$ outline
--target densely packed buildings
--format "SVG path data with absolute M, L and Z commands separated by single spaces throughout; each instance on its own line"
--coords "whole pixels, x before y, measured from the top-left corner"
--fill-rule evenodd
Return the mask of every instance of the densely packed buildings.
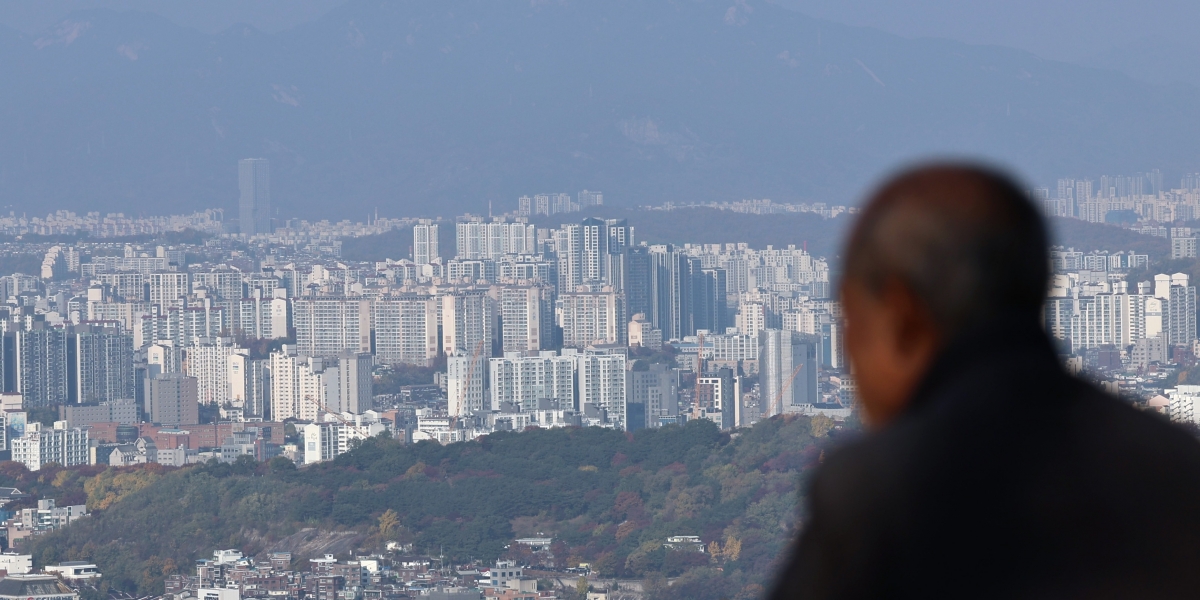
M 3 450 L 35 470 L 43 464 L 183 462 L 251 456 L 261 460 L 282 454 L 302 463 L 329 460 L 363 437 L 382 434 L 446 442 L 473 438 L 498 429 L 591 425 L 630 430 L 706 417 L 729 429 L 781 412 L 849 411 L 840 391 L 853 385 L 844 372 L 837 304 L 832 300 L 828 262 L 794 246 L 756 248 L 745 242 L 718 244 L 651 244 L 638 238 L 635 223 L 580 214 L 604 203 L 602 192 L 537 194 L 518 197 L 515 211 L 500 217 L 466 216 L 452 220 L 367 218 L 366 224 L 274 220 L 268 160 L 247 159 L 239 163 L 238 227 L 229 227 L 220 211 L 147 219 L 56 212 L 46 218 L 0 218 L 0 233 L 88 234 L 75 241 L 7 247 L 6 251 L 39 251 L 39 269 L 0 276 L 0 392 L 7 396 Z M 341 240 L 400 228 L 412 228 L 410 252 L 373 263 L 341 259 Z M 764 214 L 802 210 L 833 218 L 847 208 L 746 201 L 720 209 Z M 376 389 L 376 383 L 408 372 L 433 373 L 434 383 Z M 123 243 L 114 237 L 187 231 L 162 244 Z M 535 226 L 529 218 L 561 216 L 558 227 Z

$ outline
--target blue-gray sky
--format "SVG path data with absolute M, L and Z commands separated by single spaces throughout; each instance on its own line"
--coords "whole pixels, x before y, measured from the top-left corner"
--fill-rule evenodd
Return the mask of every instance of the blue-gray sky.
M 1180 81 L 1200 84 L 1200 41 L 1194 33 L 1195 24 L 1200 22 L 1200 2 L 1177 0 L 973 0 L 771 0 L 809 15 L 847 24 L 871 27 L 909 37 L 941 37 L 969 43 L 1002 45 L 1029 51 L 1042 57 L 1119 70 L 1132 77 L 1156 83 Z M 36 0 L 0 0 L 0 24 L 31 33 L 43 30 L 77 9 L 102 8 L 154 12 L 175 22 L 212 34 L 242 22 L 271 33 L 313 20 L 345 0 Z
M 1088 2 L 1077 0 L 910 0 L 775 0 L 779 4 L 818 17 L 853 25 L 867 26 L 910 37 L 941 37 L 969 43 L 1002 45 L 1029 51 L 1046 58 L 1120 70 L 1130 76 L 1157 83 L 1184 81 L 1200 84 L 1200 73 L 1196 69 L 1200 43 L 1195 34 L 1196 23 L 1200 21 L 1200 3 L 1183 0 L 1095 0 Z
M 1200 110 L 1194 87 L 1158 87 L 1127 76 L 1051 59 L 1085 60 L 1111 46 L 1135 77 L 1199 71 L 1178 67 L 1198 51 L 1162 52 L 1160 44 L 1190 44 L 1153 18 L 1153 6 L 1069 19 L 1065 3 L 1022 11 L 977 3 L 968 12 L 937 0 L 913 0 L 903 11 L 862 0 L 785 0 L 791 7 L 765 4 L 763 0 L 460 0 L 0 0 L 0 80 L 10 84 L 0 96 L 0 206 L 166 212 L 232 205 L 239 157 L 269 157 L 278 206 L 297 216 L 334 216 L 342 211 L 413 215 L 434 206 L 449 213 L 511 204 L 520 194 L 600 188 L 615 206 L 764 197 L 782 201 L 849 202 L 861 197 L 863 188 L 898 164 L 930 156 L 969 156 L 1007 164 L 1034 184 L 1049 185 L 1057 178 L 1126 174 L 1160 168 L 1169 181 L 1200 170 Z M 1163 58 L 1120 50 L 1119 44 L 1157 33 Z M 1124 38 L 1104 28 L 1124 23 Z M 1184 9 L 1172 22 L 1196 20 Z

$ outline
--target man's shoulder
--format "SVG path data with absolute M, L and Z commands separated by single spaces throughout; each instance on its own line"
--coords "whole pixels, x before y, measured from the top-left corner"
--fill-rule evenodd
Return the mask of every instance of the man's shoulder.
M 1168 421 L 1165 416 L 1136 408 L 1127 402 L 1103 392 L 1083 382 L 1074 382 L 1075 393 L 1070 406 L 1067 432 L 1077 444 L 1131 457 L 1139 456 L 1149 460 L 1159 459 L 1172 461 L 1182 468 L 1192 468 L 1200 477 L 1200 441 L 1181 427 Z
M 920 429 L 907 424 L 862 436 L 831 451 L 814 477 L 810 492 L 814 497 L 814 501 L 855 512 L 869 509 L 878 502 L 891 502 L 913 482 L 911 471 L 918 460 L 912 440 L 919 439 Z
M 879 501 L 890 506 L 905 499 L 906 490 L 918 493 L 922 483 L 938 478 L 938 470 L 958 470 L 964 463 L 985 454 L 996 460 L 1077 461 L 1096 463 L 1116 461 L 1129 465 L 1169 461 L 1174 472 L 1195 474 L 1200 482 L 1200 441 L 1159 414 L 1143 411 L 1082 381 L 1065 376 L 1051 389 L 1031 393 L 995 411 L 968 407 L 905 418 L 879 432 L 868 434 L 831 452 L 813 480 L 812 491 L 835 505 L 864 508 Z M 1006 395 L 1005 389 L 972 392 L 976 395 Z

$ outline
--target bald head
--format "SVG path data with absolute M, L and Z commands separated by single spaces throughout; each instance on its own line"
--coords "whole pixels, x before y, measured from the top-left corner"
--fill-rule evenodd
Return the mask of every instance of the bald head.
M 857 283 L 870 293 L 879 294 L 887 282 L 896 281 L 910 289 L 945 339 L 954 337 L 965 328 L 1002 314 L 1036 320 L 1045 295 L 1048 276 L 1046 229 L 1039 214 L 1014 183 L 1002 174 L 977 166 L 949 164 L 927 166 L 905 172 L 890 180 L 871 198 L 851 234 L 847 250 L 844 275 L 847 281 Z

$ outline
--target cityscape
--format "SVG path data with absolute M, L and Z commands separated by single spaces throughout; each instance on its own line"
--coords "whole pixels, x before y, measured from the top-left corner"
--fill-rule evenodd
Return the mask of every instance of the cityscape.
M 1199 5 L 1158 0 L 1093 7 L 1067 3 L 768 0 L 645 0 L 629 3 L 503 0 L 43 0 L 0 7 L 0 396 L 0 600 L 731 600 L 894 597 L 1190 597 L 1200 594 L 1200 512 L 1200 166 L 1195 149 Z
M 215 209 L 185 216 L 138 218 L 60 213 L 3 220 L 10 250 L 40 253 L 37 269 L 3 276 L 3 451 L 33 475 L 46 468 L 163 466 L 330 463 L 370 441 L 386 438 L 402 445 L 472 442 L 503 432 L 593 427 L 629 433 L 701 422 L 734 434 L 778 415 L 805 417 L 828 428 L 855 427 L 857 389 L 844 352 L 840 304 L 833 298 L 831 258 L 739 239 L 720 244 L 651 244 L 639 239 L 636 219 L 605 219 L 585 216 L 604 203 L 601 191 L 521 196 L 504 216 L 441 218 L 394 217 L 332 223 L 272 219 L 269 160 L 241 160 L 239 220 L 232 224 Z M 1198 355 L 1196 287 L 1189 273 L 1155 273 L 1153 266 L 1196 257 L 1196 233 L 1177 225 L 1200 200 L 1195 187 L 1166 188 L 1155 177 L 1115 178 L 1107 197 L 1092 191 L 1090 181 L 1062 180 L 1057 194 L 1033 190 L 1047 217 L 1097 222 L 1125 210 L 1138 216 L 1120 225 L 1149 240 L 1166 233 L 1168 254 L 1056 247 L 1049 256 L 1054 275 L 1043 321 L 1067 368 L 1142 408 L 1194 427 L 1200 420 L 1200 376 L 1189 376 Z M 267 596 L 397 594 L 489 586 L 513 598 L 574 589 L 580 574 L 595 576 L 582 561 L 566 562 L 552 537 L 513 540 L 528 555 L 450 568 L 407 544 L 368 556 L 309 558 L 310 571 L 296 571 L 287 550 L 270 554 L 269 565 L 223 547 L 196 569 L 165 578 L 167 594 Z M 9 573 L 32 572 L 31 556 L 20 553 L 45 535 L 89 516 L 89 504 L 62 506 L 13 489 L 7 503 L 28 508 L 6 512 Z M 803 211 L 828 220 L 855 213 L 854 207 L 753 202 L 646 208 L 661 211 L 704 209 L 765 215 Z M 350 261 L 340 256 L 344 241 L 398 231 L 411 232 L 410 253 L 374 261 Z M 662 543 L 715 560 L 722 550 L 683 530 Z M 44 569 L 75 569 L 64 581 L 94 583 L 103 576 L 96 564 L 65 561 Z M 562 221 L 556 228 L 530 222 L 538 216 Z M 158 242 L 123 242 L 136 234 Z

